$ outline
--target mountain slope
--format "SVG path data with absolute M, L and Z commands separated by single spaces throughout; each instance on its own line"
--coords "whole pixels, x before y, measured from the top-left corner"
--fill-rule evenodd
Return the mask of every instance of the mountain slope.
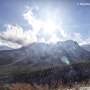
M 90 61 L 90 52 L 89 52 L 78 45 L 78 43 L 74 41 L 70 40 L 63 42 L 59 42 L 55 44 L 51 44 L 39 43 L 34 43 L 27 46 L 25 46 L 19 49 L 13 50 L 4 51 L 0 51 L 0 64 L 1 66 L 4 65 L 20 66 L 24 66 L 39 67 L 47 67 L 60 66 L 60 65 L 73 63 L 84 62 Z
M 81 46 L 88 51 L 90 51 L 90 44 L 86 44 L 84 45 Z
M 0 51 L 7 50 L 12 50 L 13 48 L 7 46 L 1 45 L 0 47 Z

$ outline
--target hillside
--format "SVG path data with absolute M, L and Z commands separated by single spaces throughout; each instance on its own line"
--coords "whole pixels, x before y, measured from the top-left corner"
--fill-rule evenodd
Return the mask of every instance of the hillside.
M 39 43 L 34 43 L 27 46 L 25 46 L 19 49 L 11 50 L 0 51 L 0 65 L 3 66 L 26 66 L 37 67 L 46 68 L 58 66 L 65 64 L 77 63 L 81 62 L 85 62 L 90 61 L 90 52 L 86 50 L 79 46 L 77 42 L 70 40 L 63 42 L 59 42 L 55 44 L 51 44 Z

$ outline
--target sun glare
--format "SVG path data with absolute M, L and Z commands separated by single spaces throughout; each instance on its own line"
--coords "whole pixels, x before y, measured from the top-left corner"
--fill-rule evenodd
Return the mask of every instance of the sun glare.
M 44 33 L 49 33 L 50 34 L 55 32 L 56 27 L 55 23 L 51 20 L 47 20 L 49 21 L 45 21 L 43 24 Z
M 46 34 L 48 34 L 52 37 L 47 41 L 45 42 L 51 43 L 49 42 L 55 43 L 59 41 L 59 37 L 58 39 L 56 35 L 55 34 L 55 33 L 57 29 L 56 23 L 52 20 L 48 20 L 48 21 L 43 22 L 43 32 Z
M 38 37 L 36 41 L 39 42 L 39 41 L 41 42 L 48 43 L 52 42 L 53 43 L 57 43 L 55 42 L 59 41 L 59 39 L 56 34 L 57 31 L 55 31 L 59 29 L 57 29 L 58 27 L 57 23 L 55 19 L 48 10 L 48 14 L 47 12 L 44 18 L 43 16 L 44 20 L 42 20 L 42 17 L 38 19 L 36 16 L 36 15 L 33 14 L 33 10 L 32 9 L 28 10 L 24 15 L 23 13 L 24 17 L 32 27 L 33 30 L 32 31 L 35 37 L 35 34 L 37 37 L 38 34 L 43 37 L 39 38 Z M 40 33 L 41 32 L 43 33 Z
M 54 34 L 52 34 L 52 36 L 50 40 L 49 41 L 49 42 L 56 43 L 59 41 L 59 37 L 58 39 L 57 36 Z

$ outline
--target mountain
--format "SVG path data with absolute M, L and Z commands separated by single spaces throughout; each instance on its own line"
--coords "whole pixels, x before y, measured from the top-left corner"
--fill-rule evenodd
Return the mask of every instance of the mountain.
M 90 44 L 89 44 L 82 45 L 83 48 L 89 51 L 90 51 Z
M 13 48 L 7 46 L 1 45 L 0 47 L 0 51 L 7 50 L 12 50 Z
M 30 44 L 31 45 L 25 46 L 19 49 L 13 50 L 0 51 L 0 65 L 3 66 L 3 65 L 6 66 L 4 65 L 8 66 L 6 65 L 10 66 L 8 65 L 13 66 L 25 66 L 38 67 L 45 68 L 49 67 L 60 66 L 64 64 L 70 65 L 68 64 L 74 63 L 85 62 L 90 61 L 90 52 L 86 50 L 79 46 L 77 42 L 70 40 L 66 40 L 68 41 L 60 42 L 59 42 L 55 44 L 54 44 L 38 43 L 38 42 Z

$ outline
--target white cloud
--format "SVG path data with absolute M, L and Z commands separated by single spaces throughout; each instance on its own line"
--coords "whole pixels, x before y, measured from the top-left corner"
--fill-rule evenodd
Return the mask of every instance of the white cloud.
M 30 9 L 26 11 L 23 15 L 25 20 L 29 21 L 28 22 L 32 27 L 35 32 L 37 32 L 39 29 L 40 31 L 40 29 L 42 26 L 42 21 L 41 20 L 36 18 L 36 17 L 33 13 L 33 11 L 32 13 L 33 8 L 30 8 Z
M 90 37 L 86 39 L 81 42 L 80 45 L 89 44 L 90 46 Z
M 66 38 L 67 37 L 67 33 L 64 33 L 66 32 L 62 29 L 61 25 L 61 21 L 60 23 L 58 23 L 54 21 L 52 16 L 54 15 L 50 16 L 52 17 L 47 18 L 47 20 L 44 20 L 44 21 L 40 19 L 36 18 L 38 17 L 34 15 L 33 11 L 34 7 L 30 8 L 28 7 L 24 14 L 23 15 L 25 20 L 27 20 L 28 24 L 30 24 L 32 26 L 33 30 L 32 30 L 35 35 L 38 35 L 40 32 L 42 28 L 42 32 L 45 33 L 43 35 L 38 41 L 44 41 L 48 43 L 51 42 L 55 42 L 63 39 L 58 38 L 56 34 L 55 33 L 55 32 L 59 32 L 59 33 L 61 36 L 61 38 Z M 48 37 L 44 36 L 45 35 L 47 34 L 47 36 L 50 35 L 50 39 L 49 37 L 47 41 L 46 38 Z M 48 17 L 48 15 L 46 16 L 42 16 L 44 17 Z M 54 18 L 58 18 L 56 17 L 54 16 Z M 50 13 L 49 11 L 48 13 Z
M 78 42 L 79 43 L 83 42 L 83 41 L 82 37 L 80 33 L 75 33 L 74 31 L 74 40 Z
M 22 45 L 20 45 L 16 43 L 15 43 L 5 40 L 0 39 L 0 46 L 7 46 L 15 49 L 18 48 L 22 47 Z
M 58 41 L 63 41 L 71 39 L 72 40 L 76 41 L 80 44 L 85 44 L 90 42 L 90 38 L 89 38 L 84 41 L 82 38 L 81 34 L 80 33 L 72 32 L 68 31 L 70 30 L 65 31 L 67 30 L 63 30 L 62 25 L 61 26 L 62 22 L 59 22 L 59 23 L 55 21 L 52 20 L 52 16 L 50 17 L 45 21 L 41 20 L 42 19 L 36 18 L 38 17 L 34 15 L 33 10 L 35 8 L 31 7 L 33 8 L 26 7 L 27 9 L 24 13 L 23 15 L 25 20 L 27 20 L 28 24 L 32 26 L 32 30 L 23 30 L 23 28 L 22 27 L 18 25 L 14 26 L 10 24 L 6 24 L 5 27 L 6 25 L 6 30 L 0 33 L 0 45 L 4 45 L 14 48 L 18 48 L 31 43 L 39 41 L 37 42 L 46 42 L 44 43 L 54 42 L 54 43 Z M 39 10 L 39 7 L 36 6 L 35 9 Z
M 17 44 L 17 46 L 20 45 L 18 46 L 22 45 L 20 46 L 26 45 L 32 43 L 36 41 L 36 37 L 32 31 L 30 30 L 22 30 L 24 29 L 19 26 L 5 25 L 6 27 L 6 31 L 4 31 L 1 33 L 0 34 L 0 39 L 5 41 L 9 43 L 9 44 L 14 43 L 12 44 Z

